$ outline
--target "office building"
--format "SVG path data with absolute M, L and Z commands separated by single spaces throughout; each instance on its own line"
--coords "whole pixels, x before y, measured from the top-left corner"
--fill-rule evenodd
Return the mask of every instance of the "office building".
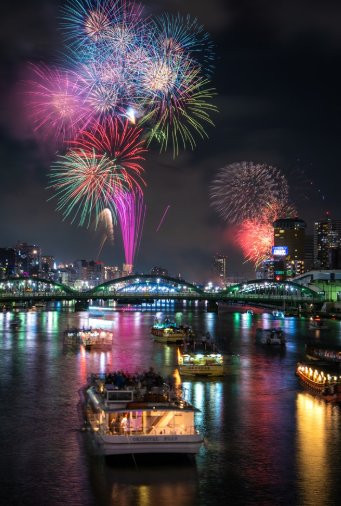
M 227 259 L 226 255 L 216 254 L 213 259 L 213 263 L 214 273 L 217 280 L 221 285 L 225 285 L 226 281 L 227 273 Z
M 0 248 L 0 279 L 4 279 L 15 275 L 16 271 L 16 253 L 14 249 L 10 248 Z
M 340 250 L 341 248 L 341 220 L 333 220 L 329 218 L 314 223 L 314 267 L 317 269 L 336 269 L 341 268 L 340 260 L 341 254 Z
M 16 255 L 16 271 L 17 275 L 22 276 L 28 276 L 39 277 L 41 270 L 41 248 L 36 245 L 30 245 L 25 242 L 18 242 L 15 247 Z
M 288 279 L 305 272 L 305 235 L 306 223 L 302 220 L 298 218 L 285 218 L 274 221 L 274 246 L 272 251 L 274 260 L 274 280 L 280 280 Z

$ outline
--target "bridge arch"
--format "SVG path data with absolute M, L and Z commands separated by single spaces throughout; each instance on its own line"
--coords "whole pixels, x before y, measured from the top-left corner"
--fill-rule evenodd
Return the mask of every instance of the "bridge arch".
M 205 292 L 198 287 L 188 282 L 167 276 L 162 276 L 142 274 L 140 275 L 132 275 L 119 278 L 105 282 L 91 290 L 89 293 L 97 296 L 100 295 L 121 294 L 125 293 L 133 295 L 141 295 L 146 294 L 150 295 L 154 294 L 159 296 L 163 294 L 167 296 L 172 294 L 177 295 L 181 294 L 196 295 L 194 294 L 201 295 Z
M 305 299 L 311 299 L 322 298 L 318 292 L 310 288 L 291 281 L 276 281 L 269 279 L 264 279 L 260 280 L 253 280 L 230 286 L 220 294 L 223 296 L 226 295 L 226 296 L 262 295 L 290 297 L 299 297 Z
M 30 293 L 34 294 L 39 293 L 45 293 L 62 295 L 67 294 L 71 294 L 75 293 L 73 289 L 63 284 L 48 279 L 32 277 L 19 277 L 15 278 L 9 278 L 0 280 L 0 293 L 4 293 L 21 294 L 25 293 L 26 295 Z

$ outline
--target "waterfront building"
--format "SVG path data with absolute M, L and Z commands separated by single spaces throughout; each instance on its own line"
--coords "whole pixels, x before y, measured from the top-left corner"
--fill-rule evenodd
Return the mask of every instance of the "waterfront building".
M 20 276 L 28 276 L 39 277 L 41 270 L 41 248 L 36 245 L 30 245 L 25 242 L 18 242 L 15 247 L 16 255 L 16 274 Z
M 43 255 L 41 258 L 41 272 L 43 277 L 47 278 L 51 277 L 55 267 L 55 260 L 53 256 L 49 255 Z
M 151 269 L 150 273 L 151 275 L 160 276 L 169 276 L 169 274 L 168 270 L 162 267 L 155 266 Z
M 334 220 L 327 218 L 323 220 L 315 222 L 314 227 L 314 266 L 318 269 L 334 269 L 341 268 L 341 220 Z
M 281 218 L 274 222 L 274 245 L 272 252 L 274 259 L 274 279 L 279 281 L 290 278 L 303 273 L 305 269 L 304 263 L 305 259 L 305 234 L 306 224 L 302 219 L 296 218 Z
M 0 248 L 0 279 L 4 279 L 8 277 L 14 276 L 16 272 L 16 251 L 12 248 Z
M 213 263 L 214 273 L 217 278 L 218 278 L 218 282 L 223 286 L 224 286 L 226 282 L 227 270 L 227 256 L 220 254 L 216 254 L 213 258 Z
M 258 267 L 256 271 L 256 279 L 274 279 L 274 262 L 273 258 L 269 258 L 269 259 L 264 260 Z
M 304 250 L 304 265 L 305 271 L 308 271 L 312 269 L 314 265 L 314 239 L 313 235 L 306 235 L 305 237 Z
M 121 277 L 121 272 L 118 267 L 119 266 L 104 266 L 104 281 L 109 281 Z

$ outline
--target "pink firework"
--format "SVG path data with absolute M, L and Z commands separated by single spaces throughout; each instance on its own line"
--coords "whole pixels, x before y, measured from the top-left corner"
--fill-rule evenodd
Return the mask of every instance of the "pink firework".
M 78 139 L 68 142 L 74 151 L 82 150 L 87 153 L 94 153 L 99 157 L 105 156 L 111 160 L 113 170 L 120 172 L 124 178 L 130 190 L 137 190 L 142 191 L 140 186 L 145 184 L 141 174 L 143 170 L 141 163 L 144 159 L 144 154 L 146 150 L 144 146 L 144 142 L 141 138 L 141 129 L 135 126 L 131 126 L 127 120 L 123 121 L 116 118 L 109 118 L 104 124 L 98 123 L 94 124 L 91 129 L 80 132 Z
M 28 115 L 34 126 L 34 130 L 44 138 L 53 138 L 59 142 L 63 142 L 68 139 L 73 138 L 79 130 L 85 128 L 91 117 L 91 112 L 89 108 L 85 103 L 82 88 L 76 74 L 73 72 L 48 67 L 44 65 L 31 65 L 33 72 L 32 78 L 27 83 L 27 88 L 26 95 L 28 96 L 27 105 Z
M 122 193 L 114 198 L 115 206 L 120 226 L 125 254 L 125 263 L 132 266 L 134 262 L 135 255 L 140 243 L 146 208 L 144 202 L 142 192 L 130 192 L 128 193 Z

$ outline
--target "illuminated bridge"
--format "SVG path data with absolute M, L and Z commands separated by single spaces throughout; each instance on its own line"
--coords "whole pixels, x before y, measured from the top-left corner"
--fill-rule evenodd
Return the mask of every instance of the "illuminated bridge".
M 39 301 L 53 301 L 64 300 L 79 301 L 102 300 L 114 300 L 121 303 L 137 303 L 146 302 L 152 303 L 156 300 L 178 300 L 218 302 L 243 302 L 263 304 L 276 304 L 281 305 L 285 302 L 291 305 L 306 303 L 320 304 L 324 302 L 324 295 L 308 287 L 292 282 L 278 282 L 270 280 L 256 280 L 231 286 L 224 290 L 218 291 L 208 291 L 197 285 L 166 276 L 142 275 L 131 275 L 103 283 L 88 291 L 77 291 L 68 286 L 45 279 L 33 278 L 14 278 L 0 281 L 0 302 L 18 302 L 29 301 L 33 303 Z

